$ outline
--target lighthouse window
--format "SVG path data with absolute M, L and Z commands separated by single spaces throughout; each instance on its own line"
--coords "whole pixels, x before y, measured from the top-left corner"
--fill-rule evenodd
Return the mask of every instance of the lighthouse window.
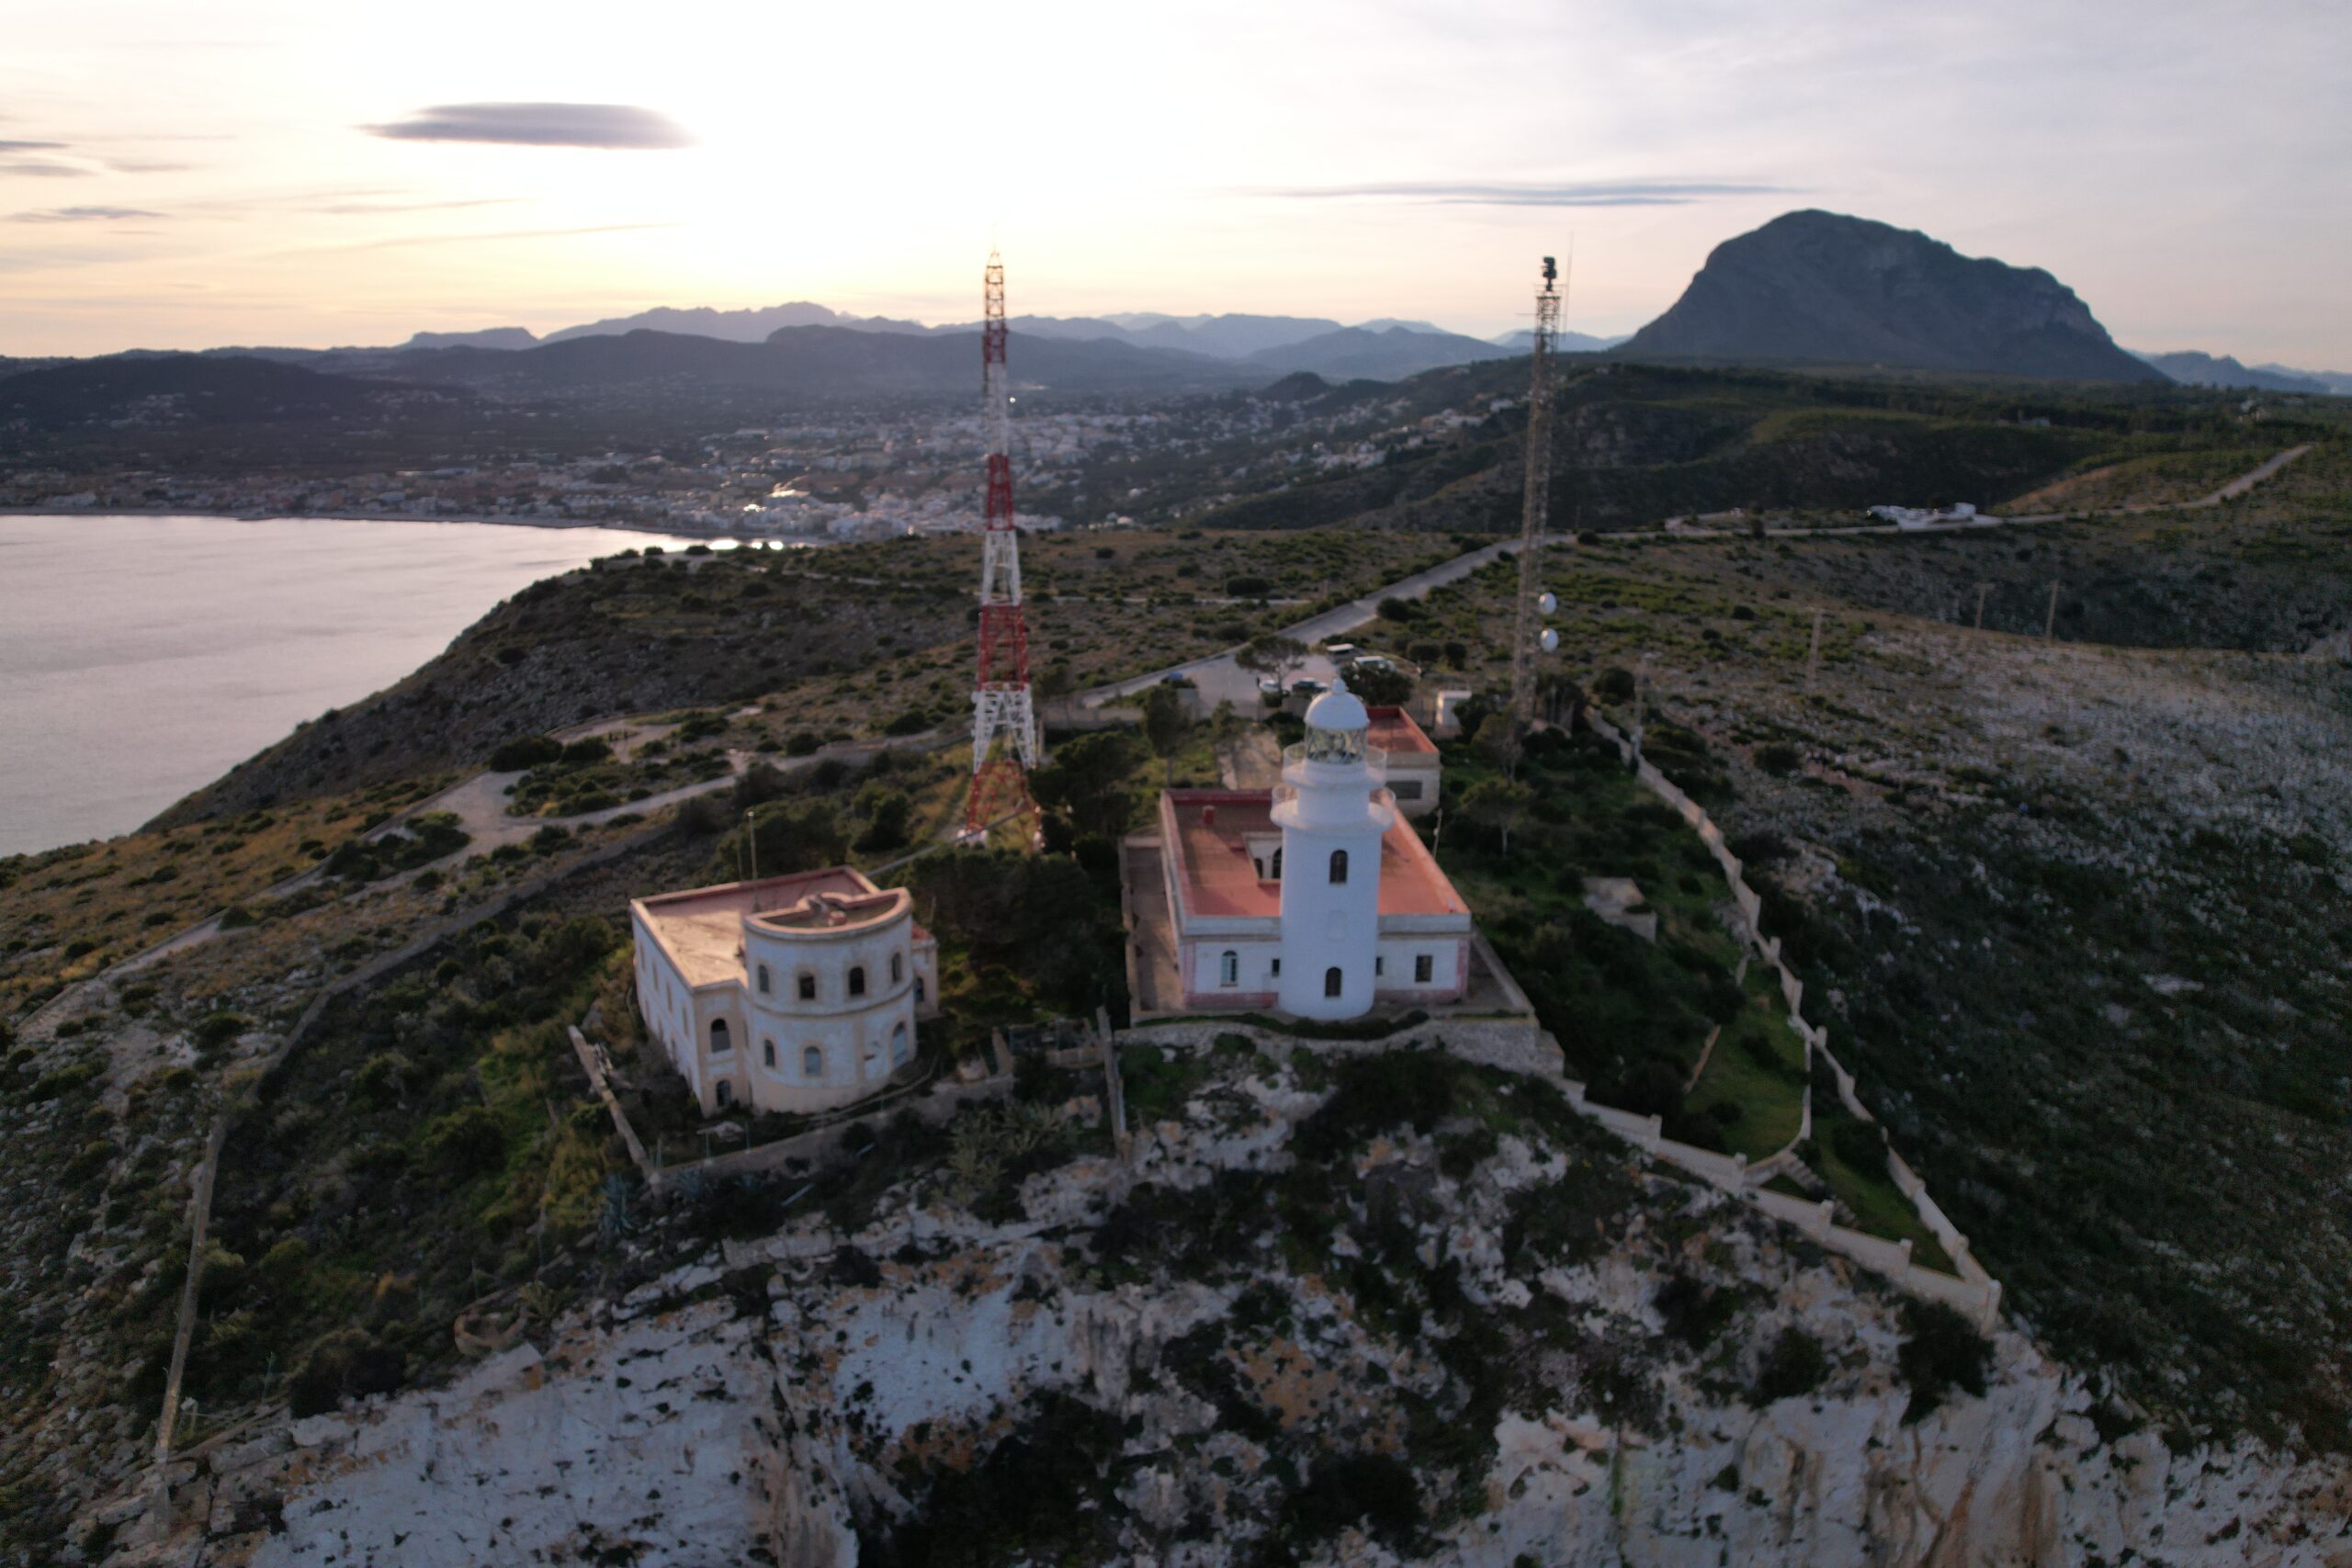
M 760 994 L 765 995 L 769 993 L 771 988 L 769 969 L 763 963 L 756 967 L 756 986 Z
M 819 1046 L 810 1045 L 804 1048 L 803 1058 L 803 1077 L 811 1081 L 821 1079 L 825 1073 L 824 1054 Z
M 1341 997 L 1342 986 L 1342 973 L 1340 968 L 1335 966 L 1327 969 L 1324 983 L 1324 995 L 1329 998 L 1336 998 Z
M 803 1001 L 814 1001 L 817 998 L 817 981 L 814 974 L 803 972 L 797 977 L 797 998 Z
M 777 1062 L 776 1046 L 771 1039 L 763 1042 L 763 1066 L 772 1071 L 776 1067 Z
M 1331 851 L 1329 865 L 1329 882 L 1333 885 L 1343 885 L 1348 882 L 1349 865 L 1348 852 L 1342 848 Z
M 853 997 L 861 997 L 866 993 L 866 977 L 865 969 L 862 965 L 852 967 L 848 972 L 848 994 Z
M 890 982 L 894 987 L 903 980 L 903 956 L 894 952 L 890 957 Z
M 1238 957 L 1237 952 L 1229 950 L 1221 953 L 1219 962 L 1219 984 L 1225 987 L 1237 986 L 1238 977 Z

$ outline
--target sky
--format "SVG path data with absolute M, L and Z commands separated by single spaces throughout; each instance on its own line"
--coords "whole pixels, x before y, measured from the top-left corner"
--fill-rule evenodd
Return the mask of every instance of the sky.
M 1566 327 L 1627 333 L 1670 305 L 1715 244 L 1793 208 L 1820 207 L 1921 230 L 1965 252 L 2046 268 L 2077 291 L 2123 344 L 2351 371 L 2352 5 L 2343 0 L 2044 0 L 1916 6 L 1886 0 L 1197 0 L 1194 5 L 605 3 L 0 0 L 0 355 L 398 343 L 416 329 L 553 328 L 661 305 L 736 308 L 806 299 L 860 314 L 972 320 L 987 250 L 1002 248 L 1013 313 L 1227 312 L 1419 319 L 1485 337 L 1524 324 L 1540 256 L 1575 254 Z

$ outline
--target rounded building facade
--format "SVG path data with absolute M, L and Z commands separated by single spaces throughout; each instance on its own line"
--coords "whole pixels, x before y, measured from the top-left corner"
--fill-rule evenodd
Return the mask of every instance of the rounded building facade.
M 911 896 L 902 889 L 878 890 L 855 872 L 843 869 L 640 900 L 634 906 L 640 1012 L 707 1114 L 743 1105 L 757 1111 L 807 1113 L 847 1104 L 875 1093 L 916 1062 L 918 1018 L 935 1011 L 936 943 L 914 920 Z

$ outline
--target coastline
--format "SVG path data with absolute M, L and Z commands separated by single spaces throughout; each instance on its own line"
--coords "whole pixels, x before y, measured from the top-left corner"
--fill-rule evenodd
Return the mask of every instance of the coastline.
M 658 535 L 697 542 L 739 544 L 785 541 L 763 536 L 688 532 L 670 525 L 643 524 L 616 520 L 442 514 L 438 513 L 315 510 L 295 513 L 209 510 L 197 507 L 140 508 L 103 506 L 0 506 L 0 517 L 175 518 L 189 517 L 237 522 L 347 521 L 525 526 L 558 531 L 595 529 Z

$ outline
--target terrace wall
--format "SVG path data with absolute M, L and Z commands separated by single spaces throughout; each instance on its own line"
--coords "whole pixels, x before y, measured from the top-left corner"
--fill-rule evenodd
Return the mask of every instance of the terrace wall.
M 1952 1260 L 1956 1272 L 1951 1275 L 1912 1262 L 1910 1241 L 1892 1242 L 1834 1224 L 1830 1202 L 1792 1197 L 1750 1184 L 1764 1179 L 1780 1157 L 1749 1169 L 1745 1160 L 1662 1138 L 1657 1117 L 1641 1117 L 1586 1101 L 1582 1085 L 1569 1083 L 1572 1100 L 1581 1111 L 1648 1152 L 1728 1190 L 1734 1190 L 1765 1212 L 1791 1223 L 1820 1245 L 1883 1275 L 1910 1292 L 1953 1306 L 1987 1329 L 1997 1316 L 2003 1287 L 1974 1259 L 1969 1237 L 1956 1227 L 1928 1193 L 1924 1181 L 1889 1147 L 1889 1179 Z M 1826 1031 L 1804 1021 L 1801 1011 L 1804 985 L 1781 959 L 1780 942 L 1761 931 L 1761 898 L 1744 878 L 1744 867 L 1705 809 L 1639 754 L 1631 739 L 1598 712 L 1587 707 L 1581 716 L 1589 728 L 1612 744 L 1641 783 L 1696 830 L 1724 873 L 1756 952 L 1776 970 L 1791 1023 L 1805 1044 L 1808 1073 L 1816 1054 L 1831 1067 L 1840 1101 L 1850 1114 L 1865 1122 L 1876 1121 L 1856 1094 L 1855 1079 L 1828 1051 Z M 1807 1087 L 1801 1139 L 1812 1131 L 1811 1089 Z

